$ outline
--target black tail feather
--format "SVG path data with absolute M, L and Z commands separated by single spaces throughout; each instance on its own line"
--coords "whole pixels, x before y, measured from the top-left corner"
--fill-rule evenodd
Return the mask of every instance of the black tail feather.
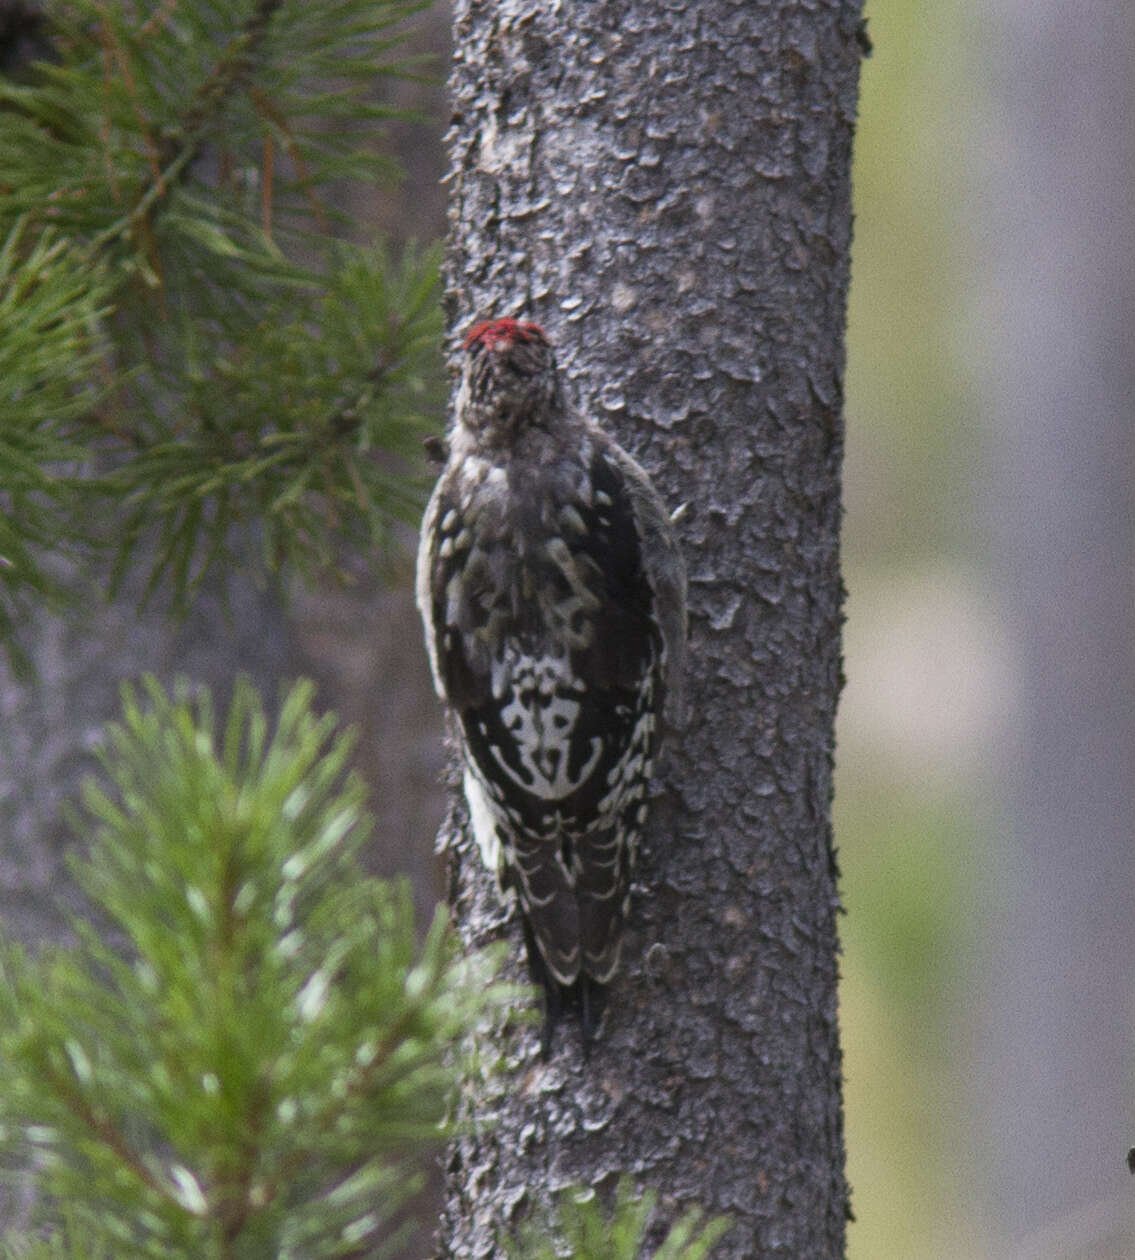
M 607 1002 L 606 986 L 586 975 L 581 975 L 572 985 L 563 985 L 552 975 L 538 949 L 534 935 L 527 921 L 522 918 L 529 972 L 533 983 L 542 988 L 544 996 L 544 1022 L 541 1034 L 541 1056 L 546 1061 L 550 1058 L 557 1028 L 567 1014 L 574 1015 L 580 1022 L 583 1058 L 589 1059 L 591 1047 L 601 1033 Z

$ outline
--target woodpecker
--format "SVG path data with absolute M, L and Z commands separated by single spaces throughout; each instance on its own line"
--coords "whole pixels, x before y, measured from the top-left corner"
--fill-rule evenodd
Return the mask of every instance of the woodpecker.
M 503 896 L 517 897 L 532 975 L 545 991 L 544 1053 L 547 1057 L 556 1024 L 567 1008 L 579 1013 L 585 1053 L 600 1028 L 607 986 L 618 966 L 633 865 L 646 814 L 648 786 L 667 704 L 677 704 L 686 631 L 685 573 L 670 518 L 643 468 L 607 434 L 569 403 L 549 338 L 537 324 L 504 318 L 474 323 L 463 340 L 461 377 L 444 465 L 423 519 L 415 588 L 436 689 L 455 717 L 472 835 Z

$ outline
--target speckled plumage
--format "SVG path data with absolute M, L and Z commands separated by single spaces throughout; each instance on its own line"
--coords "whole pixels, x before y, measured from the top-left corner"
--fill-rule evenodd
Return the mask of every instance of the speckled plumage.
M 426 511 L 418 563 L 417 593 L 436 687 L 458 720 L 472 831 L 486 863 L 519 898 L 533 969 L 546 988 L 550 1020 L 566 995 L 581 994 L 585 1038 L 591 1037 L 600 991 L 617 969 L 634 855 L 645 817 L 646 797 L 663 707 L 679 676 L 685 631 L 685 578 L 669 518 L 642 468 L 611 439 L 567 404 L 551 347 L 539 327 L 509 319 L 475 325 L 466 337 L 464 367 L 446 464 Z

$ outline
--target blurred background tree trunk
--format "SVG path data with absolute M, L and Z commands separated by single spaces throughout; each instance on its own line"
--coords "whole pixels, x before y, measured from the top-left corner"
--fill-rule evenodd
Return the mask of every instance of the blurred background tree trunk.
M 718 1256 L 842 1256 L 846 1205 L 836 1015 L 836 888 L 829 816 L 834 712 L 839 684 L 839 546 L 843 347 L 850 232 L 849 170 L 859 61 L 858 3 L 666 6 L 607 2 L 561 10 L 505 0 L 467 0 L 456 7 L 449 302 L 452 331 L 474 317 L 523 313 L 546 326 L 584 406 L 643 458 L 668 504 L 690 504 L 681 531 L 691 578 L 690 719 L 669 750 L 668 790 L 656 799 L 628 933 L 623 976 L 613 986 L 607 1035 L 584 1072 L 570 1029 L 545 1067 L 530 1028 L 506 1041 L 507 1075 L 475 1085 L 471 1113 L 493 1123 L 473 1126 L 452 1151 L 441 1254 L 456 1257 L 494 1255 L 497 1234 L 570 1182 L 607 1188 L 622 1170 L 660 1191 L 665 1218 L 697 1202 L 736 1221 Z M 501 932 L 494 896 L 454 818 L 454 903 L 467 941 Z
M 1001 764 L 1009 845 L 1003 884 L 1009 891 L 995 937 L 984 1049 L 990 1183 L 999 1227 L 1014 1241 L 1030 1238 L 1021 1255 L 1130 1256 L 1135 1238 L 1114 1233 L 1132 1193 L 1123 1155 L 1135 1139 L 1131 1101 L 1135 1062 L 1135 605 L 1135 339 L 1135 8 L 1098 2 L 1072 7 L 1055 0 L 995 0 L 991 61 L 996 125 L 988 158 L 994 196 L 987 385 L 993 420 L 989 490 L 995 581 L 1019 654 L 1020 700 L 1014 741 Z
M 18 682 L 0 660 L 0 920 L 6 933 L 30 943 L 59 937 L 64 931 L 63 908 L 76 905 L 63 858 L 74 837 L 64 818 L 64 806 L 78 801 L 80 782 L 96 767 L 92 749 L 103 727 L 120 713 L 119 686 L 151 671 L 168 684 L 176 675 L 210 686 L 219 703 L 226 703 L 237 671 L 248 673 L 268 702 L 274 701 L 280 682 L 296 673 L 290 638 L 278 599 L 271 592 L 233 584 L 227 609 L 216 591 L 204 593 L 182 624 L 175 624 L 157 606 L 138 611 L 138 590 L 131 586 L 114 603 L 103 603 L 87 578 L 70 575 L 83 611 L 64 618 L 38 612 L 34 632 L 28 635 L 39 677 Z

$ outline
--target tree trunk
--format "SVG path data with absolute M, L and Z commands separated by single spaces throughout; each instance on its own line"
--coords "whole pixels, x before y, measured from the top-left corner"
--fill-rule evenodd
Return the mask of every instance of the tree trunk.
M 849 169 L 859 61 L 857 0 L 749 5 L 713 0 L 695 5 L 600 0 L 585 6 L 534 6 L 521 0 L 466 0 L 457 6 L 449 302 L 455 332 L 473 317 L 524 313 L 547 327 L 582 404 L 644 460 L 669 506 L 690 505 L 680 529 L 690 576 L 691 622 L 686 727 L 671 740 L 636 881 L 622 972 L 613 986 L 606 1035 L 585 1066 L 576 1037 L 561 1035 L 550 1064 L 540 1062 L 535 1028 L 505 1038 L 506 1075 L 470 1086 L 471 1131 L 453 1147 L 440 1251 L 446 1257 L 493 1256 L 500 1233 L 567 1183 L 608 1187 L 621 1171 L 658 1190 L 665 1219 L 696 1203 L 735 1221 L 717 1256 L 840 1257 L 848 1195 L 844 1179 L 836 1000 L 836 875 L 830 828 L 833 722 L 840 677 L 839 547 L 843 350 L 850 230 Z M 461 830 L 459 804 L 445 833 L 453 853 L 452 898 L 463 939 L 478 944 L 502 931 L 492 888 Z

